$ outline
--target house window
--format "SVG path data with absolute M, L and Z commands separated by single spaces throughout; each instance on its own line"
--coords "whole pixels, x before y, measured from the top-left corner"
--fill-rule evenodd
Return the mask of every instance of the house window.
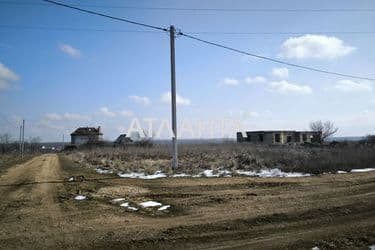
M 289 135 L 287 137 L 287 143 L 293 142 L 292 141 L 292 137 L 293 136 Z
M 280 143 L 281 141 L 281 135 L 279 134 L 275 134 L 274 137 L 275 143 Z
M 307 140 L 307 135 L 305 134 L 303 134 L 302 137 L 303 142 L 306 142 Z
M 264 137 L 263 139 L 263 134 L 258 134 L 258 138 L 260 142 L 264 142 L 263 141 Z

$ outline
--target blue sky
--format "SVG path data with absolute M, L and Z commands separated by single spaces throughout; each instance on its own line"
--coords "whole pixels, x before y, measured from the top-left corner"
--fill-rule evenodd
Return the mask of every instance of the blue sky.
M 17 125 L 22 117 L 27 122 L 26 137 L 40 136 L 45 141 L 59 140 L 64 133 L 66 137 L 78 126 L 102 126 L 107 139 L 113 139 L 120 133 L 126 132 L 133 118 L 140 119 L 142 128 L 146 126 L 144 118 L 156 118 L 156 127 L 164 120 L 171 119 L 167 93 L 170 89 L 169 38 L 167 34 L 151 32 L 113 32 L 118 30 L 139 31 L 152 31 L 148 29 L 55 6 L 45 5 L 36 0 L 15 0 L 16 4 L 0 3 L 0 124 L 2 132 L 9 132 L 17 138 L 17 129 L 12 127 L 9 122 Z M 284 66 L 213 47 L 179 36 L 176 42 L 177 91 L 179 95 L 178 116 L 180 124 L 187 121 L 195 128 L 200 126 L 207 130 L 221 122 L 234 121 L 246 130 L 261 129 L 308 129 L 308 122 L 319 119 L 333 121 L 339 128 L 338 136 L 364 135 L 375 132 L 375 82 L 321 74 Z M 375 34 L 334 34 L 327 31 L 374 31 L 375 12 L 230 12 L 145 10 L 116 8 L 84 7 L 97 11 L 163 27 L 173 24 L 184 32 L 219 32 L 215 34 L 193 34 L 202 38 L 232 46 L 250 52 L 295 63 L 349 74 L 375 77 Z M 307 9 L 375 9 L 375 1 L 230 1 L 226 0 L 188 1 L 64 1 L 64 3 L 92 5 L 193 8 L 222 8 Z M 270 35 L 227 35 L 220 32 L 276 32 Z M 228 125 L 223 136 L 234 137 L 236 129 Z M 107 31 L 76 31 L 81 28 Z M 280 32 L 300 32 L 300 34 L 276 34 Z M 210 137 L 204 131 L 203 135 L 193 137 Z M 189 133 L 181 137 L 192 137 Z

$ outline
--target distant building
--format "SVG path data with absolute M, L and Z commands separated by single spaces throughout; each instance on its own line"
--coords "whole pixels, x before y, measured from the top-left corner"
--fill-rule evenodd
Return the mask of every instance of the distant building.
M 71 144 L 76 145 L 95 143 L 97 143 L 103 140 L 103 134 L 101 131 L 100 125 L 98 128 L 92 127 L 81 127 L 77 129 L 72 133 L 71 134 Z
M 279 131 L 257 131 L 237 132 L 237 142 L 250 142 L 254 143 L 275 144 L 301 143 L 321 143 L 321 132 L 307 131 L 295 131 L 281 130 Z
M 121 145 L 125 145 L 133 142 L 134 141 L 130 138 L 125 135 L 127 134 L 123 134 L 119 135 L 117 139 L 113 142 L 116 144 Z

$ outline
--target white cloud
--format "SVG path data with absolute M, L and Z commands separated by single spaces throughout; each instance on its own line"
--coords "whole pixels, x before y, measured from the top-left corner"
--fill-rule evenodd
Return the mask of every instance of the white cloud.
M 222 80 L 221 80 L 218 85 L 221 86 L 235 86 L 239 85 L 239 81 L 237 79 L 231 78 L 226 78 Z
M 130 98 L 130 99 L 137 103 L 143 104 L 144 105 L 148 105 L 150 103 L 150 99 L 148 97 L 144 96 L 141 96 L 133 95 L 128 97 Z
M 257 84 L 266 83 L 267 81 L 268 80 L 264 77 L 260 76 L 256 76 L 254 77 L 247 77 L 245 80 L 246 83 L 249 84 Z
M 348 92 L 370 92 L 373 90 L 373 86 L 367 82 L 360 81 L 344 80 L 339 80 L 335 86 L 334 84 L 334 88 L 341 91 Z
M 99 110 L 102 115 L 109 117 L 115 117 L 116 115 L 116 113 L 111 111 L 106 107 L 101 107 L 103 108 L 99 108 L 101 109 Z
M 52 113 L 48 113 L 44 115 L 44 120 L 53 121 L 83 121 L 88 120 L 91 118 L 87 115 L 85 115 L 73 113 L 66 113 L 62 114 Z
M 64 117 L 66 120 L 75 121 L 85 121 L 90 120 L 90 116 L 86 115 L 79 114 L 73 113 L 66 113 L 65 112 Z
M 269 90 L 283 94 L 298 94 L 305 95 L 312 94 L 312 90 L 309 86 L 305 85 L 299 85 L 291 83 L 285 80 L 284 80 L 277 82 L 273 82 L 269 83 Z
M 19 76 L 10 69 L 0 62 L 0 90 L 8 89 L 11 85 L 10 82 L 19 80 L 20 78 Z
M 345 45 L 343 41 L 333 36 L 317 35 L 307 34 L 299 37 L 291 37 L 284 41 L 281 47 L 281 51 L 279 55 L 286 58 L 305 59 L 309 58 L 324 59 L 332 59 L 344 56 L 349 54 L 357 48 L 351 46 Z
M 45 113 L 45 117 L 47 120 L 54 121 L 59 121 L 63 119 L 63 116 L 56 113 L 47 113 L 46 115 Z
M 190 105 L 191 103 L 190 99 L 189 99 L 185 97 L 179 96 L 181 95 L 176 94 L 176 103 L 180 105 Z M 163 94 L 162 93 L 161 100 L 162 102 L 171 104 L 171 92 L 167 92 Z
M 288 79 L 289 77 L 289 70 L 287 68 L 283 67 L 284 68 L 273 68 L 271 74 L 275 77 L 279 78 L 280 79 Z
M 59 44 L 59 47 L 61 51 L 70 56 L 74 58 L 77 58 L 81 57 L 81 52 L 77 49 L 68 44 Z
M 118 112 L 122 115 L 126 117 L 130 117 L 134 116 L 134 113 L 131 111 L 127 110 L 123 110 L 123 111 Z

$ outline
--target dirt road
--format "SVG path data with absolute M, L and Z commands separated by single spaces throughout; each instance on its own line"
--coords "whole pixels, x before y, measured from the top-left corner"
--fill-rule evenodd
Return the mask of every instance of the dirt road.
M 166 178 L 154 180 L 116 179 L 114 175 L 100 175 L 91 170 L 52 154 L 37 157 L 23 164 L 10 167 L 0 178 L 0 249 L 47 249 L 77 248 L 90 249 L 95 248 L 142 249 L 146 248 L 167 249 L 189 248 L 194 249 L 262 249 L 271 248 L 310 249 L 315 246 L 325 249 L 366 249 L 375 242 L 375 172 L 356 174 L 326 175 L 303 178 L 274 178 L 270 179 L 238 177 L 228 178 Z M 172 206 L 168 209 L 161 211 L 156 208 L 144 208 L 138 204 L 145 201 L 155 201 Z M 116 198 L 123 198 L 139 210 L 133 211 L 110 201 Z M 68 177 L 83 175 L 90 181 L 79 182 L 68 182 Z M 73 200 L 77 194 L 85 195 L 88 199 L 81 201 Z

